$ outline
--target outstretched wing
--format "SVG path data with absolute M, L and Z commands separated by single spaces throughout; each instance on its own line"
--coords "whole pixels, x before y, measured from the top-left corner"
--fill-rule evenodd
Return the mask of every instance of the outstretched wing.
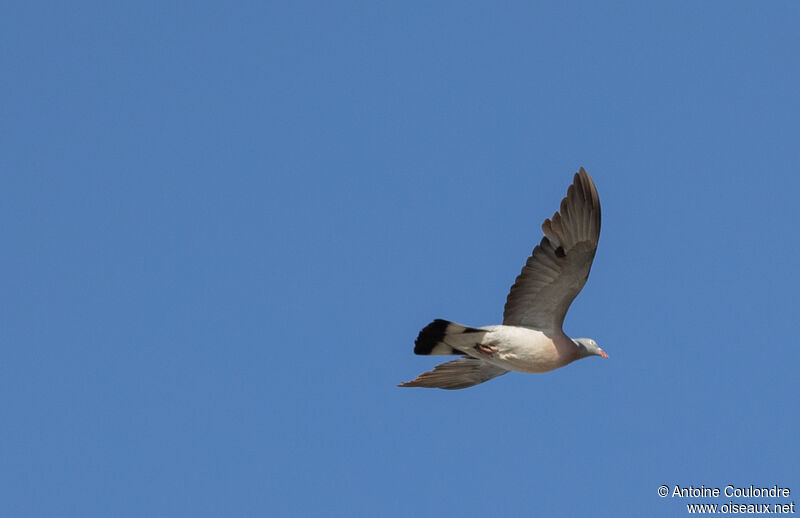
M 587 172 L 581 167 L 560 206 L 560 210 L 542 224 L 543 238 L 533 251 L 511 289 L 504 310 L 504 325 L 514 325 L 546 330 L 561 330 L 567 310 L 587 280 L 598 243 L 601 223 L 601 211 L 598 193 L 593 181 Z
M 482 383 L 500 375 L 508 373 L 508 371 L 479 359 L 465 356 L 461 358 L 437 365 L 434 370 L 423 373 L 413 380 L 402 383 L 398 387 L 418 387 L 447 389 L 451 390 L 465 388 Z

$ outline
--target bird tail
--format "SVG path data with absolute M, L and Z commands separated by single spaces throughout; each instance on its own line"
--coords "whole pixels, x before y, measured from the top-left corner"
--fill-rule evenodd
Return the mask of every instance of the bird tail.
M 415 342 L 414 353 L 420 355 L 454 355 L 463 354 L 464 349 L 473 347 L 479 343 L 487 331 L 481 329 L 465 326 L 441 319 L 437 319 L 426 326 L 419 334 Z
M 500 375 L 507 373 L 508 371 L 479 359 L 468 357 L 464 357 L 435 366 L 434 370 L 423 373 L 413 380 L 402 383 L 398 387 L 414 387 L 437 388 L 452 390 L 465 388 L 482 383 Z

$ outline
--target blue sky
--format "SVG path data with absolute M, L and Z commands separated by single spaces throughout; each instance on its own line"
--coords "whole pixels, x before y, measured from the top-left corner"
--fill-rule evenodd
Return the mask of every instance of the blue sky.
M 798 431 L 798 162 L 800 6 L 793 2 L 474 2 L 8 3 L 0 22 L 0 222 L 2 280 L 0 388 L 0 513 L 4 516 L 684 516 L 686 500 L 657 497 L 657 486 L 783 486 L 800 495 Z M 597 339 L 611 359 L 590 358 L 545 375 L 510 374 L 468 390 L 448 391 L 395 388 L 438 361 L 412 355 L 414 337 L 434 317 L 476 325 L 499 324 L 507 291 L 580 165 L 594 176 L 603 206 L 603 231 L 591 278 L 566 317 L 565 332 Z

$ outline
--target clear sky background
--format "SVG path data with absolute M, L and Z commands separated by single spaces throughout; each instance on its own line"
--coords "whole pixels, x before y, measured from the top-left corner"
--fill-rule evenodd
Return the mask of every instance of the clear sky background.
M 800 499 L 798 427 L 798 340 L 800 9 L 798 2 L 363 2 L 66 2 L 8 2 L 0 19 L 0 304 L 0 515 L 18 517 L 409 516 L 684 516 L 686 500 L 657 497 L 657 486 L 784 486 L 794 493 L 777 504 Z M 395 388 L 441 360 L 411 354 L 417 331 L 438 316 L 474 326 L 500 323 L 507 292 L 580 165 L 594 176 L 603 206 L 603 229 L 592 275 L 567 316 L 565 332 L 595 338 L 608 353 L 541 376 L 513 373 L 461 392 Z

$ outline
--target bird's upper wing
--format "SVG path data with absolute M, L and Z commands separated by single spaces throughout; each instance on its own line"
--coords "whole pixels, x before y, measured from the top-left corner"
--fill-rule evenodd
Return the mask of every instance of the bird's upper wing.
M 504 312 L 504 325 L 513 325 L 560 331 L 568 308 L 587 280 L 598 243 L 601 223 L 601 212 L 598 194 L 593 181 L 587 172 L 582 168 L 575 174 L 573 184 L 569 186 L 566 197 L 561 201 L 560 210 L 542 224 L 544 236 L 539 245 L 535 247 L 509 293 Z

